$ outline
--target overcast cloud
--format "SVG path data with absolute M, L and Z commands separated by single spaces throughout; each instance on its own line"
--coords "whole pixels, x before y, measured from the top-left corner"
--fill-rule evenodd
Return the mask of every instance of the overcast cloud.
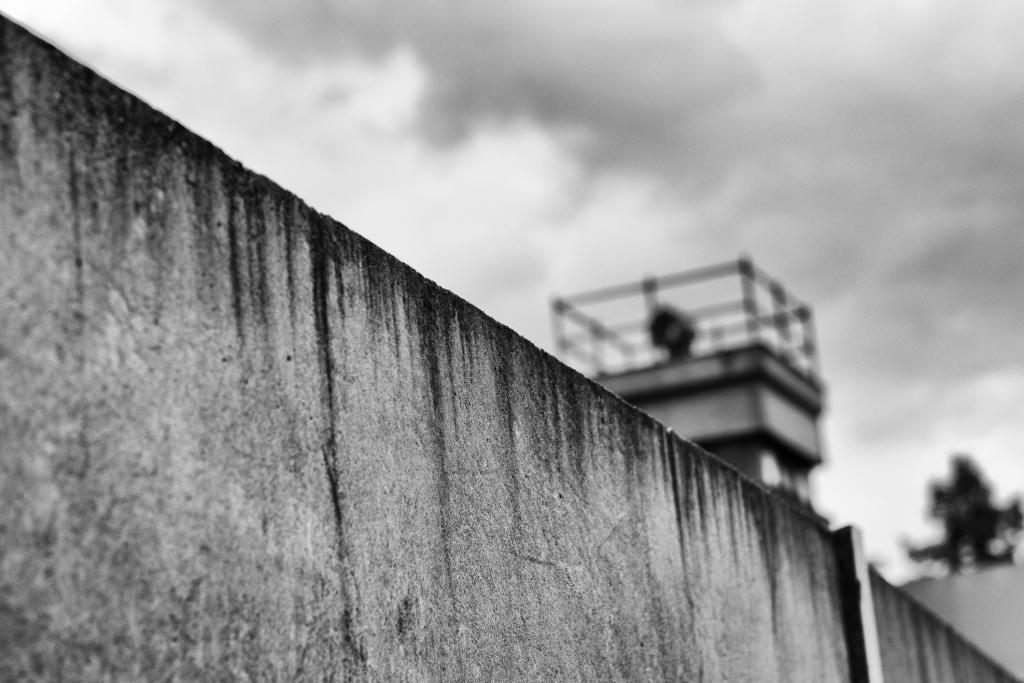
M 1004 493 L 1024 490 L 1024 304 L 1024 40 L 1024 4 L 1003 0 L 978 4 L 937 0 L 754 3 L 746 0 L 605 0 L 432 2 L 292 0 L 188 0 L 52 2 L 45 9 L 30 0 L 0 0 L 0 6 L 258 170 L 268 175 L 543 346 L 550 347 L 546 306 L 549 295 L 717 261 L 746 252 L 816 307 L 830 406 L 825 422 L 830 462 L 818 487 L 821 505 L 837 521 L 864 525 L 870 552 L 900 577 L 899 536 L 922 533 L 926 479 L 944 472 L 950 451 L 971 450 Z

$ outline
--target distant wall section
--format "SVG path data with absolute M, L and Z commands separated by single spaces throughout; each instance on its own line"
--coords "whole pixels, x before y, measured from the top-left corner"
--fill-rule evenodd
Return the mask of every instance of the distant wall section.
M 940 683 L 1011 683 L 1019 680 L 992 661 L 948 625 L 902 591 L 892 586 L 876 573 L 871 571 L 871 583 L 880 640 L 884 674 L 886 682 L 925 681 Z

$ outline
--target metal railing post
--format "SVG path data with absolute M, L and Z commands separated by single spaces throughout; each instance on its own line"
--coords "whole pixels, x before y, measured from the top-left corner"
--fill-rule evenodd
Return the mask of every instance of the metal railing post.
M 560 359 L 566 360 L 568 346 L 565 335 L 562 317 L 565 307 L 564 301 L 560 297 L 555 297 L 552 301 L 552 325 L 555 338 L 556 349 L 556 353 Z
M 657 306 L 657 290 L 658 286 L 657 279 L 652 276 L 647 276 L 642 281 L 641 286 L 647 310 L 648 320 L 652 317 Z
M 818 356 L 818 350 L 816 332 L 812 316 L 810 310 L 807 306 L 802 306 L 799 310 L 803 336 L 803 351 L 808 364 L 808 371 L 816 376 L 820 375 L 820 360 Z
M 746 257 L 741 257 L 738 262 L 738 271 L 740 275 L 741 283 L 743 307 L 746 315 L 746 326 L 750 341 L 757 341 L 760 336 L 760 323 L 756 295 L 753 263 Z
M 787 293 L 778 281 L 772 280 L 769 286 L 773 301 L 774 314 L 773 319 L 776 334 L 778 338 L 780 350 L 790 351 L 792 346 L 792 339 L 790 327 L 790 318 L 788 307 Z

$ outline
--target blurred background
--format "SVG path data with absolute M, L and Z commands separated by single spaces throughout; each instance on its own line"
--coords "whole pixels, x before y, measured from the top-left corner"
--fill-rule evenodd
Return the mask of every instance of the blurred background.
M 942 529 L 927 519 L 930 480 L 948 476 L 951 453 L 968 453 L 989 481 L 997 503 L 1024 489 L 1024 91 L 1024 4 L 1002 0 L 976 4 L 941 0 L 787 0 L 769 4 L 738 0 L 540 0 L 404 3 L 388 0 L 147 0 L 0 0 L 1 10 L 110 78 L 541 346 L 554 352 L 549 319 L 550 297 L 749 255 L 815 309 L 827 407 L 822 421 L 826 461 L 813 480 L 817 508 L 834 523 L 862 526 L 869 556 L 892 581 L 918 574 L 903 545 L 938 539 Z

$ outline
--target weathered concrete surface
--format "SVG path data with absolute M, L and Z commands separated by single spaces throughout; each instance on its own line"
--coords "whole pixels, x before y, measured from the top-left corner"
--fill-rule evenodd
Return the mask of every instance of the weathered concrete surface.
M 658 679 L 720 681 L 846 681 L 847 662 L 828 532 L 370 244 L 5 20 L 0 21 L 0 600 L 0 678 L 135 679 Z
M 967 574 L 954 574 L 941 578 L 922 579 L 900 586 L 901 590 L 951 625 L 984 652 L 1019 678 L 1024 678 L 1024 566 L 997 565 Z
M 995 663 L 952 628 L 904 592 L 892 586 L 876 573 L 871 572 L 871 583 L 880 640 L 884 678 L 887 683 L 1011 683 L 1020 680 Z

